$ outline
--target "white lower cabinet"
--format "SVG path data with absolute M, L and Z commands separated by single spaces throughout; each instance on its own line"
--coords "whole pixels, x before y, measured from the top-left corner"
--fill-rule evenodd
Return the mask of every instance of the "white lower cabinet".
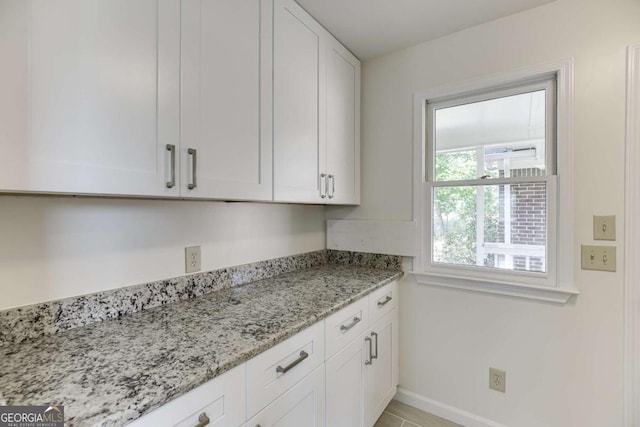
M 398 383 L 398 284 L 393 282 L 348 306 L 249 360 L 245 363 L 180 397 L 130 424 L 135 427 L 167 426 L 264 427 L 372 427 L 395 394 Z
M 395 319 L 396 310 L 394 310 L 326 362 L 327 382 L 326 386 L 327 400 L 327 427 L 369 427 L 373 426 L 395 394 L 397 383 L 397 323 Z
M 325 369 L 322 365 L 287 391 L 245 424 L 245 427 L 318 427 L 325 426 Z
M 251 417 L 259 412 L 280 395 L 300 381 L 306 376 L 324 363 L 324 322 L 319 322 L 251 359 L 247 363 L 247 417 Z
M 246 386 L 246 366 L 243 364 L 237 367 L 175 399 L 152 412 L 132 422 L 129 426 L 134 427 L 191 427 L 199 425 L 205 425 L 217 427 L 238 427 L 246 418 L 245 396 Z
M 366 334 L 362 334 L 326 362 L 326 393 L 327 399 L 326 404 L 327 426 L 336 427 L 365 427 L 364 401 L 365 397 L 365 363 L 368 359 L 367 349 L 364 344 L 364 338 Z
M 397 323 L 395 319 L 396 311 L 393 310 L 370 328 L 367 338 L 366 345 L 370 347 L 367 351 L 369 358 L 365 363 L 364 388 L 364 400 L 365 426 L 372 426 L 380 416 L 395 394 L 397 383 L 397 333 Z

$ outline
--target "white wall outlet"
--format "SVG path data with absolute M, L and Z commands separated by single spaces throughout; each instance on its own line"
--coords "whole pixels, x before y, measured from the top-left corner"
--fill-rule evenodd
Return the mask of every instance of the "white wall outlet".
M 606 216 L 597 216 L 593 215 L 593 240 L 603 240 L 616 241 L 616 218 L 614 215 Z
M 501 370 L 489 367 L 489 388 L 506 394 L 506 371 Z
M 616 246 L 604 246 L 582 245 L 581 248 L 581 269 L 615 272 L 616 270 Z
M 201 250 L 200 246 L 185 247 L 185 267 L 186 273 L 191 273 L 196 272 L 201 270 Z

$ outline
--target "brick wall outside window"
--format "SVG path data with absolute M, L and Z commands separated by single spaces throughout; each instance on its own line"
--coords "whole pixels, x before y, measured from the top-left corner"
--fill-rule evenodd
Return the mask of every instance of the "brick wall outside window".
M 511 243 L 523 245 L 546 245 L 546 192 L 544 183 L 527 183 L 525 184 L 511 184 Z M 499 214 L 498 237 L 500 242 L 504 242 L 504 234 L 505 230 L 504 223 L 504 187 L 500 185 L 499 196 Z M 533 169 L 514 169 L 510 171 L 512 177 L 542 176 L 543 171 Z M 531 257 L 528 271 L 543 271 L 543 259 L 539 257 Z M 517 270 L 526 270 L 526 257 L 516 255 L 513 259 L 513 267 Z

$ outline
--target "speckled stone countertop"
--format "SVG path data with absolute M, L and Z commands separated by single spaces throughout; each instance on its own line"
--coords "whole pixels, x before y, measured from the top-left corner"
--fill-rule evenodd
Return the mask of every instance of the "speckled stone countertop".
M 196 298 L 65 331 L 54 335 L 45 336 L 0 349 L 0 404 L 18 405 L 37 404 L 64 404 L 66 426 L 119 426 L 131 421 L 251 358 L 343 307 L 401 276 L 402 272 L 345 265 L 329 264 L 294 272 L 236 287 L 221 290 Z

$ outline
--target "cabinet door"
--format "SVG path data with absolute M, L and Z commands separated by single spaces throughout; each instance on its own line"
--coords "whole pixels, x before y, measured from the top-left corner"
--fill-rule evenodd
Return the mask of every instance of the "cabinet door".
M 19 191 L 159 196 L 177 195 L 177 187 L 167 188 L 170 156 L 166 144 L 177 145 L 179 140 L 179 0 L 41 0 L 17 1 L 1 0 L 0 5 L 0 56 L 3 60 L 0 75 L 0 151 L 0 191 Z
M 245 427 L 325 427 L 325 370 L 323 365 L 303 379 L 249 421 Z
M 371 365 L 366 365 L 365 374 L 365 417 L 367 421 L 367 426 L 373 426 L 395 394 L 397 383 L 396 367 L 397 361 L 397 351 L 393 348 L 397 345 L 395 309 L 381 319 L 370 329 L 368 336 L 371 340 L 372 348 L 370 353 Z
M 365 377 L 365 362 L 368 356 L 368 347 L 365 347 L 364 333 L 326 362 L 326 400 L 327 426 L 336 427 L 365 427 L 364 415 Z
M 360 61 L 355 57 L 335 39 L 329 35 L 327 46 L 326 69 L 327 102 L 326 115 L 326 138 L 327 166 L 326 171 L 328 178 L 327 203 L 336 204 L 360 204 Z
M 271 92 L 272 44 L 272 2 L 265 0 L 182 0 L 181 53 L 181 118 L 182 196 L 191 197 L 253 200 L 272 200 Z M 195 149 L 195 156 L 188 152 Z
M 317 22 L 292 0 L 275 0 L 274 25 L 274 200 L 279 201 L 306 202 L 314 203 L 322 202 L 321 194 L 324 190 L 324 180 L 319 175 L 325 171 L 325 152 L 324 148 L 325 134 L 325 75 L 324 71 L 326 32 Z

